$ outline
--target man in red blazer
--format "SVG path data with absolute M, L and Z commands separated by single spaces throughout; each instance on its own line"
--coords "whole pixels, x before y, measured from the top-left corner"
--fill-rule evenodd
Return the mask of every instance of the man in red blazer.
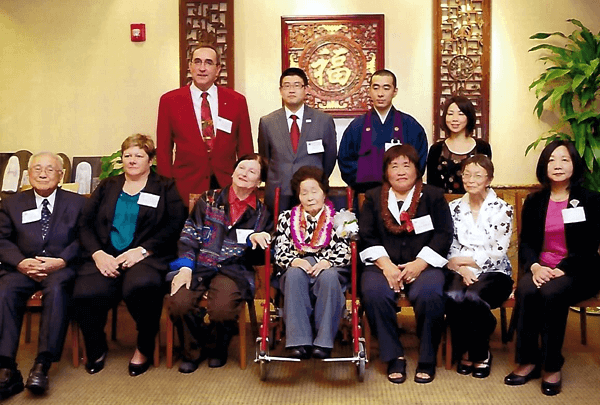
M 188 205 L 189 193 L 201 193 L 209 189 L 221 188 L 231 184 L 231 177 L 235 163 L 240 156 L 253 152 L 253 146 L 249 114 L 245 97 L 231 89 L 214 85 L 221 69 L 220 56 L 216 48 L 211 45 L 201 45 L 193 51 L 189 67 L 193 81 L 190 85 L 164 94 L 160 99 L 157 128 L 157 167 L 159 174 L 175 179 L 178 190 L 185 204 Z M 210 110 L 202 105 L 207 102 Z M 175 145 L 175 159 L 172 157 Z

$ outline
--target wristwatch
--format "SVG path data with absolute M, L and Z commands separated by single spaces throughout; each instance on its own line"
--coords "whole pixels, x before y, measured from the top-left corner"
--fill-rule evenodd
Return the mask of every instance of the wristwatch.
M 149 255 L 148 251 L 143 247 L 141 247 L 141 253 L 144 258 L 148 257 Z

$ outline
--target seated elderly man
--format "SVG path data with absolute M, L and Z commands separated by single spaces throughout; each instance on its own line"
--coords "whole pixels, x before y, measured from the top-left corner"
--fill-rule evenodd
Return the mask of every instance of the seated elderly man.
M 43 394 L 48 388 L 48 371 L 52 362 L 59 361 L 68 325 L 67 308 L 73 281 L 76 272 L 73 266 L 78 257 L 79 247 L 77 223 L 85 200 L 83 196 L 61 190 L 58 185 L 63 175 L 63 165 L 60 157 L 47 151 L 32 156 L 28 169 L 32 190 L 20 192 L 2 201 L 0 214 L 0 399 L 5 399 L 21 391 L 26 387 L 34 394 Z M 38 289 L 43 292 L 38 349 L 38 354 L 25 385 L 15 362 L 21 328 L 27 301 Z

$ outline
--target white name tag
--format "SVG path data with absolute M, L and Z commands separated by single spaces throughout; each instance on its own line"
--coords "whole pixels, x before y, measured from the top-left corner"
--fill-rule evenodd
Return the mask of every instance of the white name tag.
M 142 192 L 141 191 L 138 201 L 138 205 L 148 206 L 149 207 L 156 208 L 159 202 L 160 198 L 160 196 L 148 193 Z
M 232 121 L 222 117 L 218 117 L 217 122 L 216 128 L 217 130 L 221 130 L 227 133 L 231 133 L 232 127 Z
M 22 224 L 32 223 L 33 222 L 40 221 L 41 219 L 41 210 L 37 209 L 31 209 L 33 210 L 24 211 L 22 214 Z
M 401 145 L 403 144 L 397 139 L 393 139 L 389 142 L 386 142 L 385 145 L 385 151 L 386 151 L 390 148 L 394 146 Z
M 324 152 L 324 148 L 323 146 L 322 139 L 317 139 L 319 140 L 309 141 L 307 143 L 307 150 L 308 154 L 313 154 L 320 153 Z
M 247 238 L 255 231 L 252 229 L 238 229 L 236 230 L 237 238 L 237 243 L 240 244 L 246 244 Z
M 412 219 L 413 227 L 414 225 L 415 234 L 418 234 L 426 232 L 434 229 L 430 215 L 428 215 L 421 217 Z
M 578 207 L 574 208 L 568 208 L 562 210 L 562 215 L 564 224 L 581 222 L 585 222 L 586 220 L 585 212 L 583 207 Z

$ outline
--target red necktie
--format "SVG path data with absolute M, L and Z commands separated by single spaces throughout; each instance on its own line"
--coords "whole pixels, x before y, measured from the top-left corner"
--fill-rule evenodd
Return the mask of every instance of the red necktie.
M 298 145 L 299 144 L 300 132 L 299 127 L 297 121 L 298 117 L 295 115 L 290 115 L 293 120 L 290 131 L 291 141 L 294 153 L 298 152 L 297 151 Z
M 204 92 L 201 97 L 202 97 L 201 110 L 201 133 L 209 151 L 211 151 L 213 147 L 213 143 L 215 135 L 213 122 L 210 107 L 207 99 L 208 93 Z

